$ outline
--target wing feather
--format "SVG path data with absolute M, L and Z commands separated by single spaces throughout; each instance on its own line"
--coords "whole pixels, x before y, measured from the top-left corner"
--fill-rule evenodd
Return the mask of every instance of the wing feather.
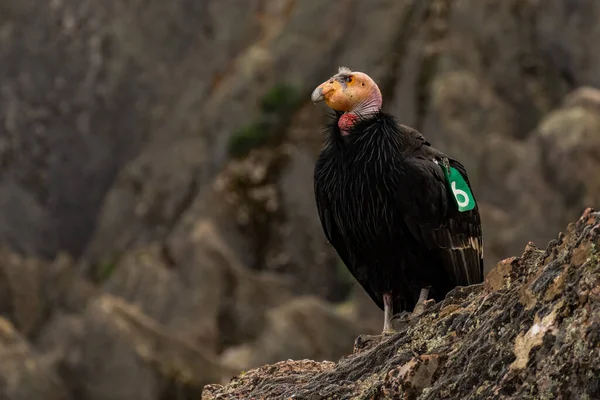
M 478 283 L 483 280 L 483 241 L 479 211 L 477 206 L 470 211 L 460 212 L 447 185 L 442 168 L 435 160 L 446 157 L 450 165 L 459 171 L 469 186 L 470 184 L 464 166 L 457 161 L 447 157 L 442 153 L 428 146 L 424 146 L 423 153 L 412 161 L 415 173 L 421 181 L 421 187 L 411 193 L 420 193 L 425 197 L 418 199 L 413 195 L 408 204 L 413 207 L 413 211 L 405 213 L 405 221 L 411 233 L 421 245 L 428 249 L 439 252 L 446 270 L 455 280 L 454 284 L 463 286 Z

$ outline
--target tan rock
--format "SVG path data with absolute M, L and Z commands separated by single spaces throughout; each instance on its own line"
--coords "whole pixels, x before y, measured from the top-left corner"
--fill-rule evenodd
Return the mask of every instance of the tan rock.
M 351 320 L 338 314 L 331 306 L 313 297 L 300 297 L 269 311 L 266 317 L 264 330 L 256 340 L 238 347 L 231 348 L 224 352 L 222 359 L 225 364 L 230 365 L 241 370 L 253 368 L 287 358 L 297 359 L 336 360 L 351 351 L 354 340 L 360 332 L 360 327 Z
M 0 317 L 0 374 L 0 398 L 4 399 L 27 400 L 67 400 L 71 398 L 61 379 L 46 361 L 26 341 L 9 321 Z

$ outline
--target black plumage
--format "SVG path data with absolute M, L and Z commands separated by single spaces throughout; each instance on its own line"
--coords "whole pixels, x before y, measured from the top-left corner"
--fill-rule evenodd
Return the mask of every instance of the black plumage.
M 483 278 L 483 244 L 480 217 L 477 206 L 469 211 L 459 212 L 444 174 L 444 162 L 457 169 L 468 184 L 468 176 L 462 164 L 432 147 L 418 131 L 397 123 L 393 117 L 381 111 L 357 121 L 344 137 L 337 123 L 343 113 L 338 111 L 326 130 L 326 142 L 316 164 L 314 174 L 314 189 L 318 212 L 326 237 L 352 274 L 379 307 L 384 310 L 383 295 L 389 293 L 395 313 L 412 310 L 416 305 L 421 289 L 430 287 L 430 297 L 440 302 L 453 287 L 480 283 Z

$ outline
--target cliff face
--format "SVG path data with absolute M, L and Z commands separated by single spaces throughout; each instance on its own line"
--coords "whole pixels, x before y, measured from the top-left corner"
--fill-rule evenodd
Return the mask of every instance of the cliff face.
M 0 159 L 4 168 L 0 183 L 0 237 L 24 254 L 51 257 L 63 249 L 92 261 L 118 257 L 124 249 L 154 241 L 165 242 L 199 195 L 225 164 L 231 138 L 254 127 L 263 130 L 264 99 L 284 85 L 292 88 L 301 101 L 293 103 L 292 118 L 276 130 L 295 147 L 294 165 L 308 175 L 319 146 L 323 111 L 308 104 L 309 91 L 343 64 L 370 73 L 383 88 L 385 108 L 405 123 L 421 130 L 436 145 L 465 162 L 485 213 L 488 263 L 515 252 L 525 240 L 542 242 L 598 199 L 598 188 L 574 171 L 596 169 L 598 116 L 600 79 L 599 56 L 592 50 L 600 35 L 596 1 L 539 0 L 452 0 L 348 2 L 288 1 L 207 2 L 145 0 L 127 6 L 116 0 L 103 2 L 66 0 L 53 2 L 30 0 L 19 3 L 0 1 L 1 17 Z M 571 157 L 586 142 L 585 157 Z M 309 192 L 308 178 L 297 185 Z M 309 198 L 297 201 L 308 208 Z
M 242 373 L 225 386 L 209 385 L 204 390 L 202 400 L 225 399 L 462 399 L 512 398 L 525 399 L 563 398 L 592 399 L 600 397 L 600 213 L 588 209 L 578 221 L 572 224 L 542 251 L 530 242 L 522 256 L 502 260 L 488 275 L 484 284 L 456 288 L 441 302 L 430 307 L 426 312 L 392 336 L 356 341 L 354 353 L 336 362 L 284 361 Z
M 226 380 L 240 371 L 287 359 L 335 360 L 350 353 L 357 334 L 379 332 L 382 315 L 341 266 L 323 234 L 314 205 L 312 171 L 321 144 L 325 110 L 309 102 L 310 91 L 342 65 L 367 72 L 378 82 L 384 95 L 384 108 L 404 123 L 418 128 L 434 145 L 465 163 L 481 208 L 485 243 L 486 271 L 531 241 L 542 246 L 588 207 L 600 203 L 600 58 L 595 49 L 600 37 L 598 0 L 300 0 L 171 0 L 22 0 L 0 0 L 0 243 L 0 352 L 13 361 L 0 369 L 0 397 L 161 400 L 175 396 L 197 398 L 203 384 Z M 37 368 L 12 368 L 19 363 Z

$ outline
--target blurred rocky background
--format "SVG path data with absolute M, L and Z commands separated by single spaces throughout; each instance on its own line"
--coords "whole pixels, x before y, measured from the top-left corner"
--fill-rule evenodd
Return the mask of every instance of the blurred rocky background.
M 322 234 L 313 199 L 312 172 L 323 138 L 326 108 L 310 103 L 309 92 L 343 65 L 372 75 L 384 93 L 384 109 L 422 132 L 435 146 L 461 160 L 467 168 L 482 212 L 487 272 L 501 258 L 519 254 L 529 240 L 542 247 L 588 206 L 598 207 L 600 194 L 600 4 L 597 0 L 171 0 L 0 0 L 0 399 L 162 400 L 198 398 L 203 384 L 224 381 L 242 370 L 290 358 L 334 361 L 351 351 L 357 334 L 380 331 L 382 314 L 348 275 Z

